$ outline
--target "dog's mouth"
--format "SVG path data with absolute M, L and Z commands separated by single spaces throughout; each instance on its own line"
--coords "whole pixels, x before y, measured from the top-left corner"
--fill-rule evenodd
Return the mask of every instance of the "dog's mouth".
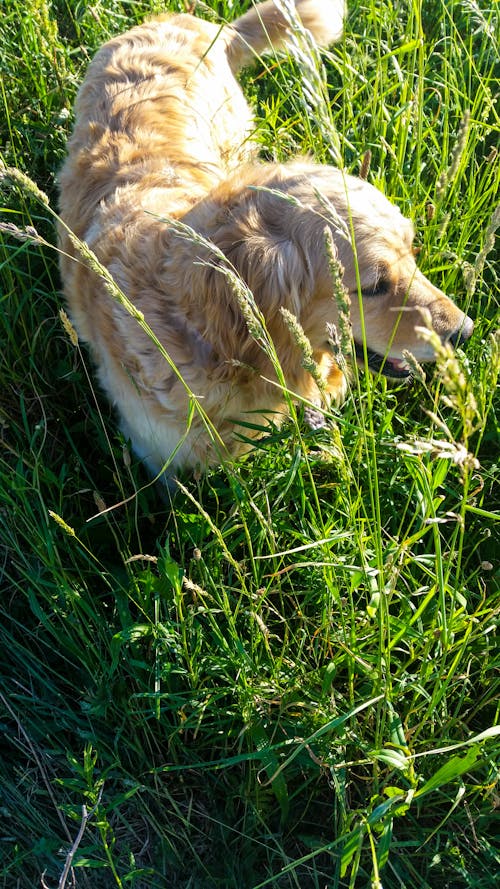
M 394 379 L 403 379 L 410 376 L 410 368 L 404 359 L 392 358 L 388 356 L 383 356 L 367 347 L 366 348 L 367 360 L 369 369 L 374 373 L 380 373 L 389 378 Z M 365 366 L 365 354 L 363 345 L 355 342 L 356 357 L 363 367 Z

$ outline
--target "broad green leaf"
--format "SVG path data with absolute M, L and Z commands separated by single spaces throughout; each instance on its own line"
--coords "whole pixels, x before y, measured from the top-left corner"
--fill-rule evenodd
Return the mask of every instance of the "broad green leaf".
M 480 753 L 479 747 L 474 746 L 462 757 L 458 756 L 454 756 L 438 770 L 435 773 L 422 787 L 415 792 L 415 798 L 423 796 L 454 780 L 468 771 L 473 767 Z

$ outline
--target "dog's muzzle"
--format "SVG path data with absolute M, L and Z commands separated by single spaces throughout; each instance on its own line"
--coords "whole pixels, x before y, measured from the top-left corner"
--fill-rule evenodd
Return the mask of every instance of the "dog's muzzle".
M 472 319 L 467 316 L 464 321 L 458 329 L 458 330 L 449 336 L 448 340 L 455 348 L 468 340 L 472 334 L 474 327 Z
M 406 362 L 402 359 L 393 359 L 386 356 L 383 356 L 367 347 L 366 351 L 368 368 L 373 373 L 380 373 L 392 379 L 404 379 L 410 375 L 410 369 Z M 364 367 L 364 346 L 355 341 L 355 348 L 356 356 L 361 367 Z
M 404 359 L 392 358 L 388 356 L 383 356 L 367 347 L 366 349 L 366 355 L 368 367 L 373 373 L 380 373 L 385 376 L 392 379 L 403 379 L 408 377 L 412 374 L 410 368 Z M 472 334 L 474 327 L 472 319 L 467 316 L 458 329 L 447 337 L 447 341 L 455 348 L 464 343 L 469 339 Z M 362 344 L 355 342 L 355 348 L 356 356 L 360 365 L 364 367 L 365 355 L 365 351 Z

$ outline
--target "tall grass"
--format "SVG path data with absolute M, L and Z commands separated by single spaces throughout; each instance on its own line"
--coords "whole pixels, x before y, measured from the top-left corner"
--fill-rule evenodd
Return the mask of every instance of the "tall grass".
M 286 60 L 272 60 L 244 75 L 245 89 L 256 106 L 263 156 L 285 158 L 304 150 L 329 163 L 335 152 L 350 171 L 362 171 L 416 221 L 422 269 L 477 320 L 465 353 L 442 352 L 435 371 L 405 387 L 354 372 L 349 399 L 318 431 L 304 424 L 300 407 L 283 429 L 266 429 L 253 454 L 243 461 L 181 482 L 173 503 L 165 503 L 118 433 L 114 415 L 94 385 L 91 363 L 62 322 L 52 214 L 20 176 L 0 182 L 3 229 L 0 251 L 0 566 L 2 586 L 0 700 L 0 885 L 7 887 L 224 887 L 349 887 L 489 889 L 498 877 L 498 647 L 499 580 L 498 487 L 498 257 L 494 244 L 500 174 L 498 154 L 498 9 L 485 3 L 352 3 L 344 41 L 318 65 L 304 35 Z M 93 50 L 104 40 L 161 7 L 159 3 L 56 0 L 8 0 L 0 24 L 2 162 L 29 176 L 56 207 L 55 175 L 63 157 L 75 91 Z M 249 3 L 206 4 L 229 20 Z

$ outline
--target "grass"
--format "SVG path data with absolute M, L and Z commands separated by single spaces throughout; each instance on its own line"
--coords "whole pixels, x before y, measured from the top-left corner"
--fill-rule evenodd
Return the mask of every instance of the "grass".
M 434 373 L 405 387 L 355 373 L 345 407 L 329 414 L 328 428 L 313 432 L 303 422 L 301 409 L 283 429 L 270 429 L 249 459 L 183 481 L 173 507 L 162 500 L 120 437 L 112 411 L 96 390 L 88 357 L 71 339 L 63 326 L 52 213 L 19 179 L 0 182 L 2 221 L 21 230 L 33 225 L 42 243 L 15 238 L 5 225 L 0 248 L 0 573 L 2 592 L 0 631 L 0 886 L 10 889 L 36 886 L 228 889 L 349 887 L 490 889 L 500 874 L 498 836 L 499 582 L 498 255 L 494 246 L 500 174 L 498 150 L 498 8 L 485 2 L 351 3 L 344 42 L 325 58 L 328 104 L 317 65 L 292 58 L 245 73 L 244 87 L 257 108 L 263 156 L 285 158 L 304 150 L 326 162 L 337 153 L 351 172 L 369 166 L 368 177 L 416 221 L 422 269 L 477 320 L 473 338 L 455 358 L 444 352 Z M 95 47 L 161 4 L 103 0 L 91 6 L 69 0 L 8 0 L 0 25 L 1 159 L 34 181 L 57 206 L 55 175 L 63 157 L 74 93 Z M 229 19 L 247 4 L 207 3 Z

